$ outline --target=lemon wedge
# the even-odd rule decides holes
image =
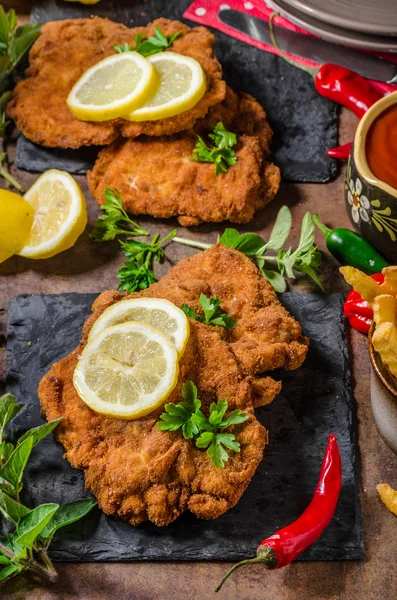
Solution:
[[[159,330],[171,340],[175,346],[180,357],[183,353],[189,336],[190,328],[188,319],[182,310],[169,301],[164,299],[154,298],[145,298],[132,298],[120,301],[107,308],[95,322],[89,334],[89,339],[91,339],[104,329],[110,326],[125,322],[137,321],[146,324]]]
[[[179,371],[177,351],[173,343],[162,332],[142,323],[136,322],[126,322],[104,329],[88,342],[82,353],[74,373],[73,382],[78,395],[94,412],[122,419],[137,419],[153,411],[168,397],[176,385]]]
[[[69,107],[74,115],[79,119],[89,121],[103,121],[118,117],[143,105],[155,92],[159,83],[159,77],[151,62],[136,52],[124,52],[107,57],[86,71],[73,87],[67,99]]]
[[[148,59],[158,72],[160,76],[160,83],[156,92],[148,99],[144,105],[129,113],[125,113],[124,118],[131,121],[138,121],[155,120],[177,115],[193,107],[202,97],[206,90],[206,81],[204,72],[200,64],[193,58],[171,52],[163,52],[149,57]]]
[[[27,239],[33,223],[34,211],[31,205],[18,194],[2,189],[0,192],[0,263],[4,261],[21,250]]]
[[[19,250],[18,255],[28,258],[36,259],[49,258],[73,246],[77,239],[84,230],[87,223],[86,203],[82,191],[72,176],[65,172],[53,169],[42,174],[24,196],[25,200],[30,204],[34,211],[34,221],[25,245]]]

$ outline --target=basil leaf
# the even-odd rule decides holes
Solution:
[[[60,506],[57,504],[44,504],[35,508],[20,520],[17,526],[17,532],[16,543],[26,547],[31,547],[37,538],[49,522]]]
[[[6,463],[0,470],[0,477],[12,484],[17,492],[21,490],[21,483],[23,472],[30,455],[33,446],[33,442],[32,438],[28,438],[15,449]]]
[[[30,512],[30,509],[16,501],[0,490],[0,510],[6,519],[10,520],[16,524],[26,515]]]
[[[282,248],[289,234],[292,222],[292,218],[290,209],[287,206],[283,206],[279,211],[273,228],[268,241],[265,246],[266,250],[274,250],[276,251]]]
[[[97,502],[91,498],[87,498],[75,501],[59,506],[44,528],[41,533],[41,538],[45,538],[45,543],[48,544],[56,531],[63,527],[71,524],[79,520],[90,512],[93,508],[97,506]]]
[[[17,22],[16,13],[14,9],[10,9],[7,14],[7,18],[9,27],[9,31],[11,31],[12,32],[15,28],[17,24]]]
[[[279,273],[275,271],[262,269],[261,271],[263,275],[269,282],[277,293],[284,293],[286,290],[286,282],[283,276]]]
[[[30,438],[32,439],[32,448],[36,445],[43,439],[52,432],[62,419],[62,417],[54,420],[43,424],[37,427],[31,429],[26,432],[18,439],[17,443],[17,447],[27,439]]]
[[[8,47],[10,28],[9,27],[9,22],[3,6],[0,5],[0,41],[5,44]]]
[[[22,566],[18,566],[13,564],[11,564],[0,571],[0,582],[4,582],[8,579],[14,576],[22,570],[23,568]]]
[[[27,24],[17,28],[14,37],[11,42],[9,48],[9,53],[14,66],[17,64],[38,37],[40,33],[40,24]]]
[[[0,555],[0,564],[5,565],[11,564],[10,563],[10,561],[6,556]]]
[[[0,445],[0,465],[5,463],[7,461],[14,450],[14,446],[10,443],[2,442]]]
[[[15,396],[11,394],[6,394],[0,397],[0,441],[3,435],[4,429],[9,422],[14,418],[23,407],[23,405],[17,405]]]

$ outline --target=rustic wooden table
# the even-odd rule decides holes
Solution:
[[[58,564],[59,581],[51,586],[26,576],[8,583],[0,593],[3,600],[106,600],[112,598],[119,600],[189,600],[194,598],[228,600],[377,600],[384,594],[392,599],[397,591],[397,572],[395,568],[397,521],[385,508],[376,495],[376,484],[384,480],[397,486],[397,459],[379,437],[372,419],[370,404],[370,369],[365,337],[352,330],[351,337],[359,442],[361,494],[367,560],[359,562],[338,562],[296,563],[281,571],[269,572],[258,565],[243,569],[230,580],[216,597],[213,589],[229,565],[222,563],[195,562],[181,563],[132,563]],[[17,295],[25,293],[95,292],[114,288],[116,284],[115,274],[123,260],[116,244],[94,244],[85,233],[71,250],[46,261],[31,261],[16,257],[0,265],[0,306],[7,308],[8,302]],[[244,230],[256,230],[266,236],[280,206],[286,204],[291,208],[295,225],[299,223],[306,211],[319,212],[323,220],[331,226],[350,226],[344,205],[343,193],[344,169],[334,182],[326,185],[283,185],[275,201],[258,215]],[[337,270],[338,265],[327,252],[321,234],[317,245],[325,251],[322,275],[327,292],[347,290]],[[168,261],[157,270],[158,277],[166,272],[170,266],[195,251],[176,244],[167,249]],[[340,121],[340,142],[344,143],[352,139],[357,124],[356,117],[342,110]],[[198,229],[184,230],[183,234],[205,241],[215,241],[218,227],[204,226]],[[79,182],[86,195],[89,213],[89,229],[97,219],[98,209],[87,188],[85,177],[78,177]],[[152,232],[166,233],[176,222],[143,219],[143,225]],[[4,3],[18,9],[21,20],[26,20],[29,13],[29,3],[24,0]],[[28,189],[37,176],[11,169]],[[6,353],[0,353],[0,394],[4,385]],[[310,285],[299,280],[293,288],[310,292]],[[7,313],[0,317],[0,335],[5,333]],[[291,239],[294,244],[297,240],[299,227],[294,226]],[[9,148],[12,163],[14,148]],[[258,542],[262,536],[258,525]]]

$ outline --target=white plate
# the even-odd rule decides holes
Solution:
[[[382,36],[378,36],[352,31],[322,22],[307,15],[290,6],[287,6],[285,0],[266,0],[266,4],[272,8],[288,20],[300,27],[328,41],[357,48],[375,51],[397,53],[397,39],[392,37]]]
[[[315,19],[324,22],[346,29],[368,33],[372,35],[393,36],[397,36],[397,0],[285,0],[286,4]]]

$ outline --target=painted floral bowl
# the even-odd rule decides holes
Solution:
[[[353,224],[365,238],[369,240],[391,263],[397,264],[397,189],[381,181],[373,175],[369,168],[366,157],[366,136],[372,124],[377,117],[388,108],[397,104],[397,91],[380,100],[369,109],[360,121],[355,137],[348,163],[345,182],[345,197],[347,210]]]

